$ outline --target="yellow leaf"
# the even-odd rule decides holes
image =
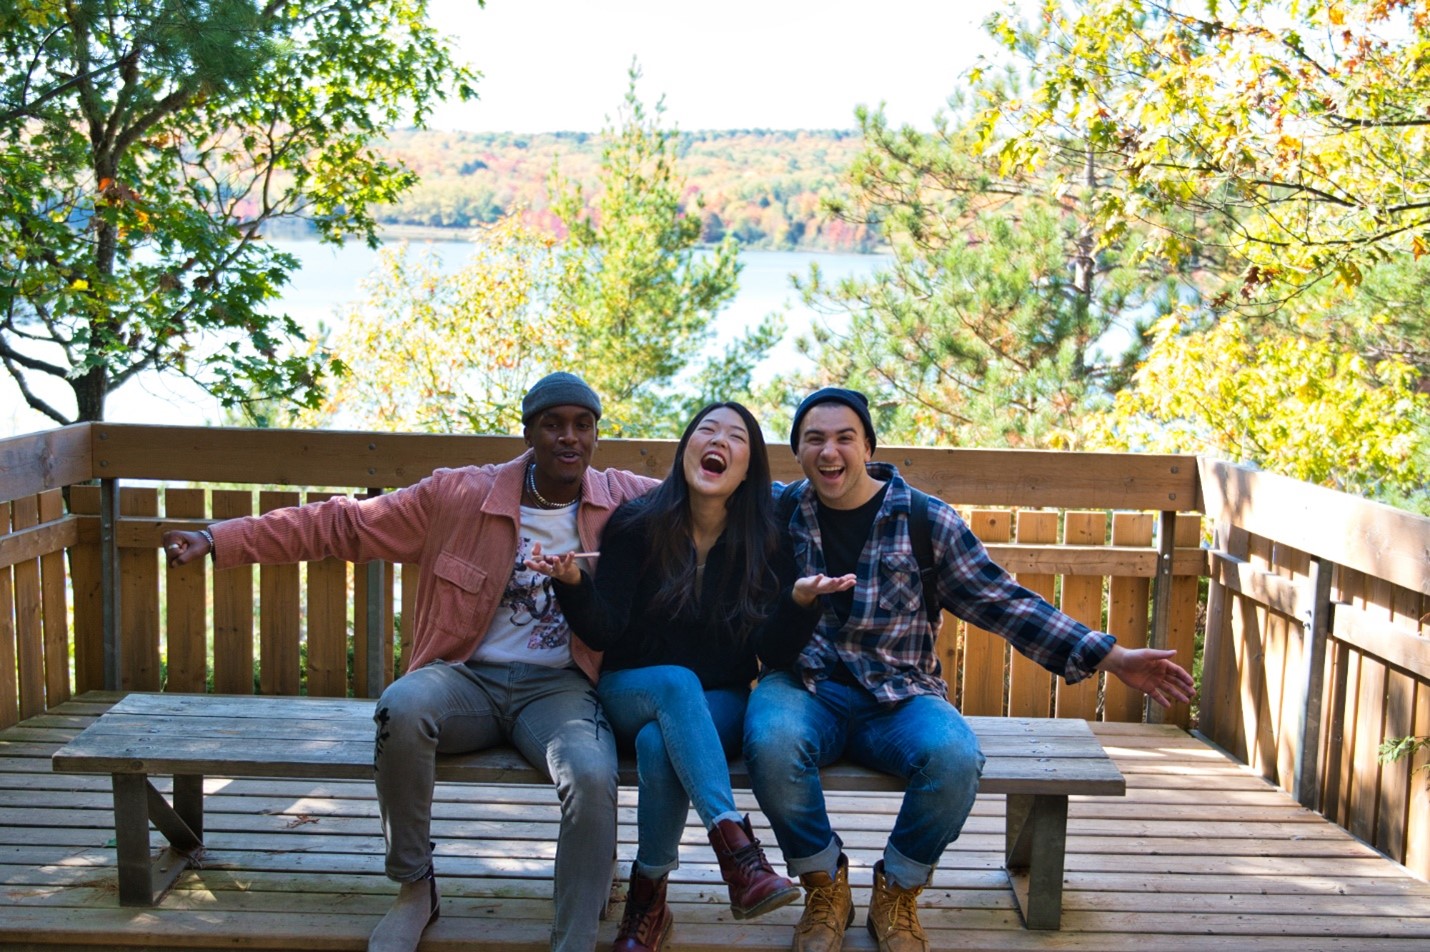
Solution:
[[[83,291],[88,290],[90,286],[87,280],[83,279],[75,279],[70,286],[72,290]]]

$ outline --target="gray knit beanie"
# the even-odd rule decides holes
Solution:
[[[868,399],[863,393],[851,389],[827,387],[816,391],[805,398],[799,406],[794,415],[790,436],[790,447],[798,452],[799,429],[803,418],[812,407],[826,403],[837,403],[849,407],[862,422],[871,451],[877,445],[875,432],[869,410]]]
[[[524,425],[530,423],[533,417],[552,407],[566,405],[587,408],[599,421],[602,412],[600,399],[594,390],[580,378],[568,372],[554,372],[544,377],[529,389],[522,401],[522,420]]]

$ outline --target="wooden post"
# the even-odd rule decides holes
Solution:
[[[119,554],[117,540],[117,524],[119,516],[119,494],[118,479],[100,479],[100,539],[102,624],[104,665],[104,685],[106,690],[115,691],[122,690],[121,619],[121,590],[119,574]]]
[[[365,697],[378,698],[385,685],[384,671],[385,613],[386,583],[385,562],[375,560],[367,564],[366,611],[366,674]],[[381,488],[369,488],[368,493],[369,498],[382,494]]]
[[[1168,642],[1168,632],[1171,615],[1172,584],[1177,512],[1172,510],[1165,510],[1160,513],[1158,532],[1158,560],[1156,569],[1151,626],[1147,643],[1150,648],[1165,648]],[[1163,723],[1163,710],[1148,697],[1144,702],[1144,719],[1146,723]]]
[[[1322,705],[1324,689],[1326,642],[1334,609],[1330,598],[1332,567],[1329,561],[1317,558],[1310,565],[1311,603],[1307,608],[1303,620],[1303,636],[1302,703],[1295,712],[1301,721],[1297,730],[1298,747],[1295,753],[1295,773],[1292,793],[1301,805],[1316,811],[1320,805],[1320,787],[1318,775],[1321,738]]]

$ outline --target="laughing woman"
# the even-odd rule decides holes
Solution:
[[[800,597],[778,590],[770,476],[763,437],[753,416],[741,404],[726,402],[704,407],[689,424],[678,446],[671,474],[649,494],[619,508],[605,528],[595,579],[579,570],[574,555],[538,556],[528,565],[553,577],[564,615],[585,644],[605,652],[598,692],[619,743],[636,751],[639,778],[638,849],[615,952],[659,951],[673,919],[665,900],[667,876],[678,864],[678,845],[691,803],[708,830],[737,919],[756,916],[789,903],[800,894],[796,886],[773,871],[733,797],[726,758],[738,753],[749,686],[757,672],[753,637],[761,625],[810,627],[813,594],[845,587],[845,582],[818,576],[795,583]]]

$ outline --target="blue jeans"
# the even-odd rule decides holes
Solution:
[[[736,689],[704,690],[697,676],[687,668],[669,664],[604,672],[596,688],[619,745],[635,749],[639,782],[637,868],[645,877],[659,878],[678,866],[678,847],[692,803],[707,829],[724,819],[739,819],[730,783],[727,757],[738,752],[748,692]]]
[[[796,676],[782,671],[766,674],[751,693],[746,720],[744,750],[754,792],[767,816],[793,875],[835,868],[842,844],[830,826],[818,769],[844,756],[859,764],[906,779],[907,788],[885,852],[885,872],[905,887],[925,884],[948,844],[957,838],[973,806],[984,761],[977,739],[959,712],[946,699],[922,694],[893,704],[880,703],[867,689],[826,680],[818,683],[818,693],[810,693]]]

